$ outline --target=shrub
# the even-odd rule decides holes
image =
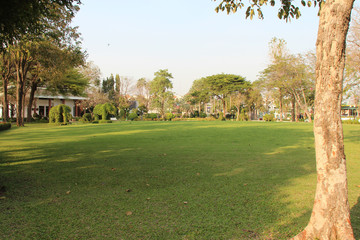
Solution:
[[[264,121],[274,121],[274,115],[272,114],[265,114],[263,117]]]
[[[204,112],[201,112],[200,114],[200,118],[206,118],[207,116],[208,115]]]
[[[150,114],[146,114],[145,117],[145,118],[151,120],[149,119],[153,120],[156,120],[158,117],[156,113],[148,113]]]
[[[106,103],[104,104],[100,104],[96,105],[93,111],[95,118],[95,120],[99,120],[99,116],[101,116],[101,119],[104,120],[110,120],[110,115],[116,115],[116,107],[110,103]]]
[[[137,120],[138,118],[138,116],[136,112],[133,112],[129,114],[128,119],[131,121]]]
[[[175,115],[171,113],[166,113],[165,116],[165,120],[170,121],[175,117]]]
[[[347,124],[360,124],[360,120],[358,119],[350,119],[348,120],[343,120],[342,123]]]
[[[70,107],[64,104],[60,104],[50,109],[49,118],[49,123],[62,124],[67,124],[71,118],[71,113],[70,115],[71,110]]]
[[[86,113],[82,116],[81,121],[87,122],[91,122],[93,119],[91,113]]]
[[[221,121],[226,121],[226,120],[222,114],[219,114],[218,120]]]
[[[0,131],[6,130],[11,128],[11,123],[4,122],[0,122]]]

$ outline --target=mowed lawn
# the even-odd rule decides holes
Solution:
[[[314,140],[311,123],[300,123],[226,122],[118,122],[110,124],[92,124],[61,126],[50,126],[46,124],[35,124],[0,132],[0,239],[190,239],[286,239],[296,234],[307,224],[311,213],[316,183]],[[360,208],[358,201],[360,194],[360,125],[344,125],[345,147],[348,163],[349,197],[353,225],[357,239],[360,238]]]

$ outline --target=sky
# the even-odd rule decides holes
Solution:
[[[79,27],[79,31],[82,35],[82,45],[88,56],[88,61],[92,61],[100,68],[103,78],[117,74],[131,78],[135,84],[137,80],[143,77],[152,80],[155,72],[161,69],[167,69],[173,76],[173,91],[178,95],[183,95],[187,93],[194,80],[211,75],[222,73],[241,75],[250,81],[255,81],[258,77],[259,72],[266,68],[269,63],[268,44],[273,37],[285,39],[288,48],[291,53],[302,53],[315,50],[318,23],[317,8],[300,7],[302,17],[286,22],[277,18],[277,7],[264,6],[263,10],[265,19],[245,19],[245,9],[239,10],[236,14],[216,13],[214,9],[221,1],[209,0],[83,0],[78,13],[73,21],[73,25]]]

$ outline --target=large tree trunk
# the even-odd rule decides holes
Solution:
[[[354,0],[327,0],[322,6],[320,16],[317,44],[316,81],[315,111],[314,128],[316,154],[317,172],[317,185],[314,204],[312,214],[308,225],[305,230],[292,239],[313,239],[330,240],[334,239],[351,240],[355,240],[350,220],[350,212],[348,200],[346,160],[344,152],[343,133],[340,115],[342,96],[342,87],[345,56],[345,42]]]

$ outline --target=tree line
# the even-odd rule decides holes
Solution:
[[[28,116],[32,115],[31,112],[36,90],[40,87],[44,87],[49,91],[55,93],[82,95],[89,82],[81,72],[79,67],[85,63],[86,54],[81,48],[80,35],[75,27],[70,26],[75,13],[80,9],[77,5],[71,4],[67,4],[59,2],[44,2],[46,10],[40,11],[37,16],[38,21],[35,26],[27,31],[17,34],[15,38],[10,34],[8,40],[2,42],[0,57],[0,62],[1,84],[3,96],[2,101],[4,107],[3,116],[5,121],[9,121],[9,105],[16,106],[16,120],[17,126],[24,126],[24,119],[25,108],[26,106]],[[31,116],[26,119],[31,122]]]

